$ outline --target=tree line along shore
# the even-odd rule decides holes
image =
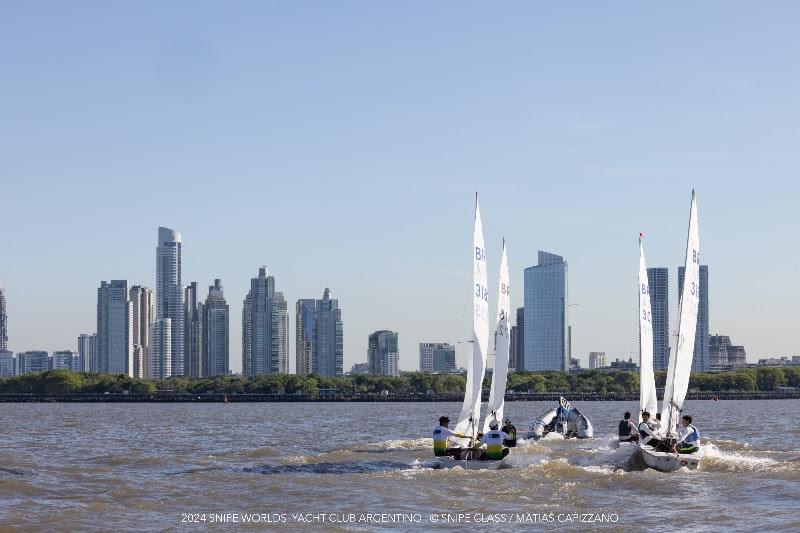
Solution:
[[[54,370],[41,373],[32,373],[0,380],[0,395],[30,395],[45,396],[68,395],[125,394],[139,397],[163,394],[212,395],[295,395],[310,398],[331,395],[378,395],[410,398],[416,396],[449,397],[463,395],[466,376],[458,374],[427,374],[419,372],[404,373],[399,376],[349,375],[337,377],[311,375],[267,374],[252,377],[228,376],[194,379],[183,377],[174,377],[162,380],[135,379],[125,375],[82,373],[65,370]],[[639,372],[594,370],[570,373],[554,371],[530,372],[515,372],[508,375],[507,392],[511,394],[565,394],[632,397],[639,391]],[[784,387],[800,388],[800,368],[748,368],[724,372],[692,372],[689,387],[691,393],[745,393],[774,393]],[[656,386],[663,389],[667,372],[656,372]],[[490,388],[491,376],[484,380],[484,389]]]

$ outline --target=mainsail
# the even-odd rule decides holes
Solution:
[[[502,424],[503,418],[504,398],[506,386],[509,362],[509,349],[510,345],[508,319],[510,312],[510,290],[505,239],[503,241],[500,270],[500,276],[498,298],[497,328],[495,334],[495,357],[493,368],[492,382],[487,412],[483,427],[483,433],[489,432],[489,426],[493,419]]]
[[[692,193],[685,262],[685,273],[679,308],[679,323],[677,347],[670,359],[665,387],[662,411],[662,422],[666,421],[667,435],[674,435],[679,415],[687,392],[692,362],[695,340],[699,300],[699,274],[700,254],[696,199],[694,189]]]
[[[473,327],[472,354],[467,360],[467,375],[464,401],[458,421],[455,427],[455,432],[475,437],[480,419],[480,409],[482,397],[482,383],[484,377],[488,344],[488,296],[485,248],[478,199],[476,193],[474,232],[472,255],[473,259]]]
[[[640,233],[639,244],[640,256],[638,282],[639,304],[640,367],[640,398],[639,421],[643,420],[640,413],[646,411],[654,416],[657,409],[657,400],[653,366],[653,345],[652,312],[648,278],[643,247],[643,237]]]

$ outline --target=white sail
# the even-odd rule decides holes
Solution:
[[[679,307],[679,323],[677,347],[670,358],[662,408],[662,422],[666,422],[667,435],[674,435],[679,416],[688,388],[694,348],[699,300],[699,270],[700,258],[699,235],[695,193],[693,189],[692,194],[684,273],[684,280]]]
[[[504,402],[509,362],[509,349],[510,345],[508,319],[510,312],[510,288],[505,241],[504,239],[502,249],[498,298],[497,328],[495,334],[495,358],[493,366],[492,382],[487,412],[483,427],[483,433],[488,432],[491,421],[495,420],[502,425]]]
[[[654,417],[657,409],[657,400],[653,366],[653,340],[651,300],[649,290],[649,284],[643,248],[643,238],[640,233],[639,245],[640,251],[639,273],[638,277],[639,311],[640,359],[640,398],[639,421],[643,420],[640,413],[647,411]]]
[[[472,353],[467,362],[467,375],[464,401],[458,421],[455,427],[455,432],[475,437],[477,433],[480,420],[480,410],[482,397],[482,384],[485,371],[488,342],[488,295],[486,263],[486,257],[480,212],[476,193],[474,236],[472,253],[473,261],[473,328]]]

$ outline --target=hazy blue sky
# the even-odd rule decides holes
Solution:
[[[644,230],[649,266],[670,266],[671,300],[676,303],[676,270],[683,257],[691,188],[697,188],[703,262],[710,266],[710,329],[746,346],[749,358],[799,353],[800,254],[797,247],[800,155],[800,4],[793,2],[689,2],[664,4],[632,2],[211,2],[15,2],[0,0],[0,282],[7,290],[11,349],[75,349],[78,333],[95,331],[96,288],[101,280],[124,279],[154,287],[157,226],[170,226],[183,234],[183,280],[200,282],[204,295],[215,276],[222,278],[231,311],[231,366],[241,369],[241,302],[259,265],[267,265],[293,308],[297,298],[320,297],[329,286],[343,309],[346,369],[365,358],[367,335],[378,328],[399,330],[402,369],[417,369],[419,341],[455,341],[469,334],[463,311],[470,290],[473,194],[480,191],[492,291],[496,291],[501,237],[507,237],[515,307],[522,305],[522,274],[541,248],[565,256],[569,264],[575,354],[587,361],[589,351],[606,351],[611,359],[637,353],[636,306],[637,234]]]

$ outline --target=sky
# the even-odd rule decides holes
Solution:
[[[747,350],[748,358],[800,354],[796,331],[800,298],[799,205],[800,133],[800,4],[793,2],[612,3],[608,2],[216,2],[0,2],[0,279],[8,299],[10,349],[76,349],[78,334],[96,330],[96,290],[101,280],[124,279],[154,287],[157,227],[171,227],[183,235],[183,281],[206,287],[221,277],[231,310],[231,369],[241,369],[241,303],[260,265],[267,265],[292,309],[297,298],[319,298],[328,286],[344,312],[345,369],[366,359],[367,335],[378,328],[399,331],[400,369],[418,369],[418,342],[469,339],[473,197],[479,191],[489,267],[490,309],[495,309],[501,238],[507,238],[513,307],[522,306],[523,269],[536,263],[537,249],[558,253],[568,261],[573,354],[586,363],[590,351],[606,351],[608,360],[638,356],[637,309],[638,233],[644,231],[648,266],[670,267],[671,299],[677,304],[677,267],[683,261],[691,189],[697,190],[702,257],[710,272],[710,332],[728,335]],[[671,305],[671,327],[675,328],[677,305]]]

